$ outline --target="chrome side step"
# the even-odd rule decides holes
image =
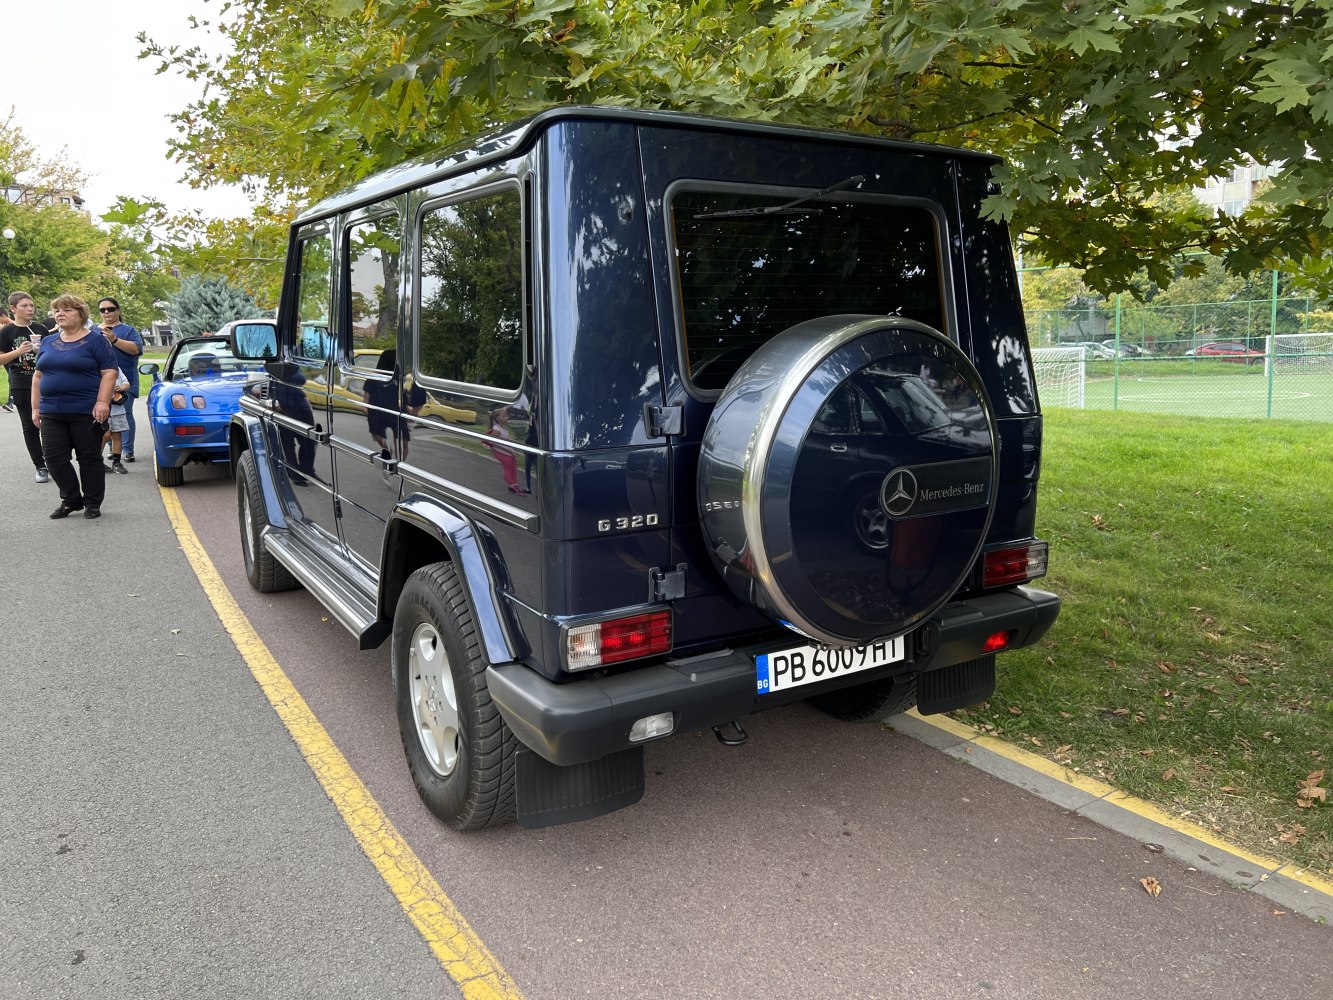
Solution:
[[[295,541],[288,532],[269,528],[264,533],[262,543],[273,556],[287,568],[303,587],[312,593],[347,630],[357,637],[360,649],[376,648],[391,632],[392,622],[379,619],[373,595],[369,595],[350,581],[348,576]]]

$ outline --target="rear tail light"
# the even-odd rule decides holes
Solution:
[[[984,557],[983,586],[989,588],[1021,583],[1044,576],[1047,570],[1048,544],[1043,541],[1035,541],[1026,545],[987,552]]]
[[[662,610],[569,628],[566,633],[566,650],[567,670],[574,671],[628,661],[667,652],[672,648],[671,611]]]
[[[201,425],[177,425],[174,430],[176,436],[195,436],[204,434],[205,428]]]
[[[1015,636],[1015,630],[1007,630],[990,634],[983,644],[982,654],[988,654],[1001,651],[1009,647]]]

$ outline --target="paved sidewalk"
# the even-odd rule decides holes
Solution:
[[[15,414],[0,413],[0,547],[5,565],[5,634],[0,649],[0,998],[74,998],[456,997],[459,993],[364,855],[276,717],[213,611],[177,544],[153,478],[148,421],[140,414],[139,459],[125,476],[110,474],[101,520],[48,520],[59,499],[55,486],[35,484]]]
[[[1326,924],[1333,921],[1333,880],[1282,861],[1249,852],[1211,836],[1188,823],[1098,781],[1078,775],[1049,761],[942,716],[922,717],[914,711],[885,719],[887,725],[947,754],[1118,833],[1150,846],[1153,850],[1266,897],[1285,910]]]

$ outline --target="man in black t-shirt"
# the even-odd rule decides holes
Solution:
[[[35,468],[35,481],[39,483],[50,482],[41,447],[40,434],[32,419],[31,383],[36,364],[38,343],[46,333],[45,328],[34,321],[35,304],[27,292],[14,292],[9,297],[9,306],[13,314],[13,321],[0,330],[0,363],[6,366],[13,405],[17,409],[22,426],[24,441]]]

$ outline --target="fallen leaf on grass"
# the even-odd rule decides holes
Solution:
[[[1107,527],[1101,514],[1094,514],[1091,519],[1094,527],[1098,530],[1105,531]]]
[[[1299,783],[1300,788],[1297,794],[1297,805],[1301,808],[1312,808],[1318,803],[1327,803],[1327,796],[1328,790],[1319,786],[1325,775],[1324,770],[1318,770],[1311,773]]]
[[[1176,671],[1176,666],[1169,661],[1158,661],[1156,665],[1161,672],[1165,674],[1170,674]]]
[[[1176,776],[1176,772],[1174,768],[1170,768],[1162,774],[1162,780],[1167,781],[1173,780]]]
[[[1155,753],[1155,749],[1148,748],[1139,751],[1139,755],[1145,757],[1152,757]]]
[[[1237,674],[1232,677],[1236,684],[1244,686],[1248,686],[1252,683],[1248,678],[1241,674]]]
[[[1022,709],[1017,706],[1009,706],[1008,711],[1011,715],[1018,716],[1024,715]]]
[[[1306,832],[1306,828],[1300,824],[1294,824],[1282,830],[1277,839],[1281,842],[1290,845],[1294,845],[1298,843],[1302,835]]]
[[[1129,715],[1129,710],[1124,708],[1120,708],[1112,711],[1112,714],[1117,717],[1123,717]]]
[[[1140,883],[1148,894],[1154,898],[1159,897],[1162,891],[1162,887],[1158,880],[1151,876],[1140,879]]]

